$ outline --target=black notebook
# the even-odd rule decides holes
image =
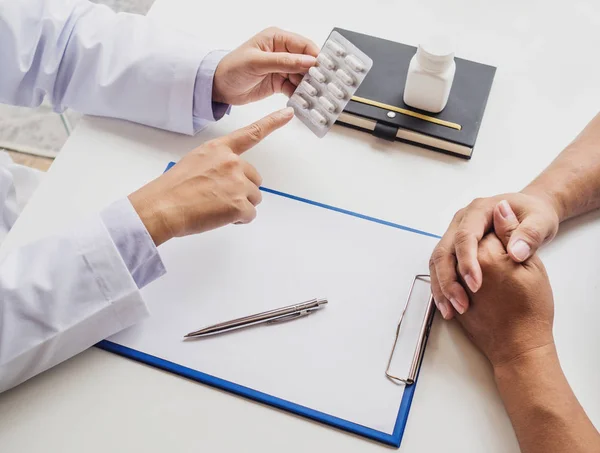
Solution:
[[[415,47],[342,29],[334,28],[375,61],[372,68],[338,119],[339,124],[361,130],[368,131],[379,137],[390,140],[399,140],[467,159],[471,158],[495,73],[495,67],[455,57],[456,71],[447,106],[443,111],[436,114],[409,107],[403,101],[403,92],[410,61],[417,51]]]

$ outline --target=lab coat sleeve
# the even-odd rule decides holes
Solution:
[[[142,288],[166,273],[165,269],[156,246],[150,235],[128,198],[124,198],[116,202],[101,212],[101,218],[135,282],[138,288]]]
[[[212,83],[214,71],[224,52],[206,52],[194,37],[159,25],[150,18],[133,14],[115,13],[106,6],[94,4],[86,0],[0,0],[0,102],[24,106],[38,106],[47,95],[58,113],[68,107],[86,114],[115,117],[181,133],[192,134],[224,114],[228,107],[212,104]]]
[[[206,56],[201,63],[197,75],[194,92],[194,105],[193,109],[194,123],[194,130],[199,131],[207,124],[206,120],[211,121],[217,121],[230,112],[230,105],[220,103],[212,102],[212,92],[214,76],[217,67],[220,61],[227,53],[226,51],[213,51]]]
[[[72,227],[69,231],[39,240],[8,253],[0,263],[0,392],[8,389],[94,345],[95,343],[136,323],[149,314],[138,288],[101,216],[97,214],[88,220]]]

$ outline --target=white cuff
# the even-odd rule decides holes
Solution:
[[[110,303],[115,320],[119,327],[115,329],[109,335],[132,325],[149,315],[148,310],[136,284],[103,222],[97,221],[88,223],[87,227],[82,229],[77,239],[77,247],[80,254],[94,275],[97,284],[106,301]]]
[[[123,198],[102,211],[101,218],[138,288],[142,288],[166,273],[166,271],[156,246],[146,228],[128,198]]]
[[[222,58],[229,52],[218,50],[210,53],[203,59],[197,72],[194,90],[193,120],[194,126],[194,133],[198,132],[210,122],[218,121],[226,114],[230,112],[230,105],[213,102],[213,86],[215,71]]]

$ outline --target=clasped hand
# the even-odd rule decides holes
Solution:
[[[499,238],[504,241],[508,255],[517,263],[525,262],[529,257],[533,256],[539,247],[553,239],[558,229],[559,221],[557,209],[546,196],[532,193],[514,193],[474,200],[471,204],[457,212],[446,232],[432,254],[429,265],[432,283],[432,290],[437,307],[445,319],[452,319],[456,313],[463,314],[469,309],[468,290],[475,294],[480,288],[484,278],[478,257],[478,247],[481,240],[504,218],[511,215],[515,216],[518,222],[513,230],[500,233],[507,236]]]
[[[513,237],[522,225],[506,200],[502,200],[493,210],[493,231],[488,234],[478,243],[475,257],[481,273],[482,282],[475,293],[465,284],[471,304],[468,310],[456,318],[472,341],[484,354],[495,368],[528,354],[545,347],[552,347],[554,342],[552,331],[554,311],[552,290],[543,263],[536,254],[521,262],[516,261],[506,248],[514,241]]]

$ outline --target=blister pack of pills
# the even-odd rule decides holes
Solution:
[[[339,33],[333,30],[317,58],[317,65],[311,68],[302,80],[286,105],[293,107],[296,116],[320,138],[326,134],[335,122],[372,67],[373,61],[364,53]]]

